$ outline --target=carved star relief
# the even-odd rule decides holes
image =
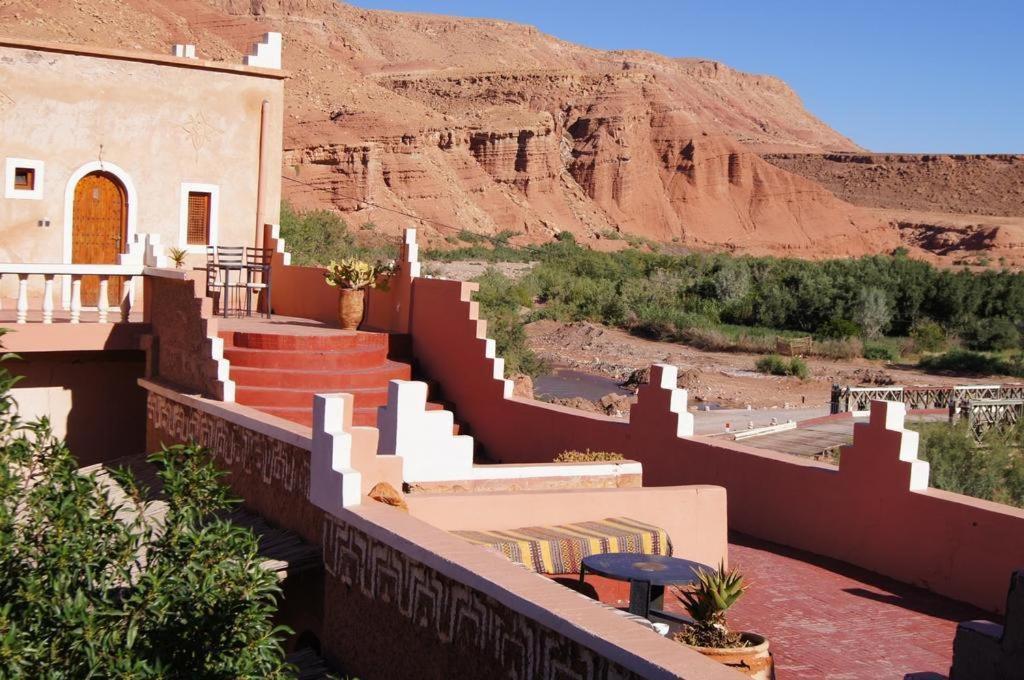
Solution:
[[[204,113],[199,112],[191,115],[182,127],[197,152],[207,143],[219,135],[221,131],[209,123]]]

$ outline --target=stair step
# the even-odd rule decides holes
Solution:
[[[259,411],[307,426],[312,426],[312,409],[308,407],[258,407]],[[358,407],[353,409],[353,426],[368,426],[375,427],[377,422],[377,407]]]
[[[257,333],[238,331],[224,331],[219,334],[225,341],[226,347],[245,349],[280,350],[292,351],[303,350],[335,351],[353,349],[383,348],[387,349],[389,345],[388,334],[338,330],[336,333],[316,335],[293,335],[274,333]]]
[[[286,387],[264,387],[236,386],[236,401],[241,404],[251,406],[255,408],[270,407],[299,407],[312,409],[313,397],[318,393],[338,391],[339,390],[305,389]],[[355,408],[383,406],[387,401],[387,390],[385,385],[371,387],[349,387],[342,391],[353,395],[355,400]]]
[[[297,369],[313,370],[344,369],[351,370],[381,366],[387,362],[387,349],[383,347],[376,347],[341,350],[271,350],[240,348],[226,348],[224,354],[233,366],[259,368]]]
[[[388,360],[379,366],[352,370],[310,370],[244,367],[231,365],[230,376],[238,386],[265,387],[288,387],[321,391],[333,391],[364,387],[385,386],[392,379],[410,380],[412,370],[409,365]]]

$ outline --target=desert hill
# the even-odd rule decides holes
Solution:
[[[237,60],[264,31],[281,31],[285,39],[284,67],[288,70],[284,174],[286,196],[299,207],[334,207],[353,225],[371,223],[388,232],[417,221],[382,208],[418,216],[427,239],[450,238],[460,228],[483,233],[515,232],[520,240],[541,240],[565,229],[595,243],[623,233],[683,245],[815,257],[890,251],[902,243],[896,221],[836,189],[814,174],[774,160],[781,154],[860,154],[863,150],[809,113],[794,92],[778,78],[742,73],[719,63],[697,59],[673,59],[645,52],[603,52],[568,43],[527,26],[507,22],[366,10],[330,0],[40,0],[34,3],[0,0],[0,33],[76,43],[165,51],[172,42],[195,43],[202,58]]]

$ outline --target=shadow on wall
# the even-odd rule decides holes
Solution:
[[[19,359],[6,361],[6,367],[12,374],[23,376],[13,391],[22,418],[28,420],[42,416],[49,416],[55,434],[66,439],[67,444],[82,466],[103,462],[127,455],[136,455],[145,449],[146,395],[136,382],[144,374],[145,356],[142,351],[125,351],[92,352],[38,352],[22,353]]]

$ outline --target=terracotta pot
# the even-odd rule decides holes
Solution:
[[[361,322],[364,314],[365,302],[365,290],[340,289],[340,292],[338,316],[341,329],[346,330],[353,330],[357,329]]]
[[[754,633],[743,632],[740,637],[750,645],[745,647],[725,648],[717,648],[689,646],[694,650],[722,664],[734,669],[755,680],[773,680],[775,676],[773,662],[769,649],[769,641],[762,636]]]

